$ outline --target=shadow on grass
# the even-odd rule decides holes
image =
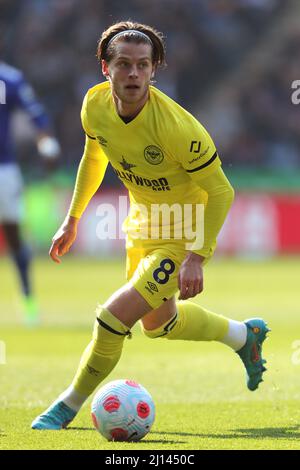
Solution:
[[[64,430],[67,431],[95,431],[95,428],[91,427],[68,427]]]
[[[157,435],[187,437],[191,436],[194,437],[206,438],[225,439],[271,439],[269,438],[278,439],[300,439],[300,426],[273,428],[270,427],[266,428],[245,428],[232,430],[225,434],[226,433],[197,433],[175,432],[151,432],[151,436]],[[182,441],[174,441],[161,439],[153,440],[142,441],[146,443],[157,443],[174,444],[185,443]],[[95,431],[94,427],[68,427],[65,431]]]
[[[218,433],[210,434],[176,432],[153,432],[153,434],[173,435],[184,436],[188,436],[208,438],[225,439],[235,439],[239,438],[252,439],[267,439],[271,438],[282,439],[291,439],[300,438],[300,426],[299,425],[290,427],[270,428],[256,428],[236,429],[226,434],[220,434]]]
[[[142,443],[143,444],[172,444],[176,445],[179,444],[183,444],[186,442],[177,440],[176,441],[172,440],[168,440],[156,439],[158,440],[152,439],[147,439],[145,440],[141,440],[137,442],[131,442],[131,444],[137,444],[137,445]]]
[[[181,444],[185,442],[183,441],[175,440],[170,440],[156,439],[158,440],[150,439],[152,440],[146,439],[148,440],[144,440],[136,442],[131,442],[131,444],[140,444],[141,442],[147,444],[153,443],[156,444],[156,443],[161,444]],[[95,429],[91,427],[69,427],[64,430],[66,431],[91,431],[95,432]],[[156,433],[154,432],[150,434],[164,434],[162,435],[171,434],[177,434],[177,433]],[[178,433],[178,435],[180,435],[180,433]]]

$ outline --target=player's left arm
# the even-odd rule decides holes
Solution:
[[[204,242],[202,248],[195,247],[195,249],[191,248],[181,266],[178,277],[178,284],[180,291],[180,298],[185,299],[195,296],[203,290],[203,273],[202,266],[206,259],[211,257],[214,247],[216,243],[216,239],[223,225],[234,198],[234,191],[220,166],[215,172],[203,179],[198,185],[207,192],[208,198],[204,213]]]
[[[203,290],[203,273],[202,266],[206,259],[212,257],[217,236],[223,225],[234,198],[234,191],[230,183],[224,173],[221,167],[221,162],[214,144],[210,136],[204,128],[196,121],[192,123],[192,134],[187,132],[189,138],[182,141],[185,146],[182,150],[182,165],[195,183],[203,190],[207,193],[207,203],[204,212],[203,243],[201,247],[197,246],[197,241],[190,249],[180,268],[178,276],[178,286],[180,290],[180,299],[185,299],[195,296]],[[197,135],[199,140],[190,138],[193,135]]]

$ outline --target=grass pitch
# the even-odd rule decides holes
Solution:
[[[300,412],[299,408],[300,388],[300,320],[298,302],[299,259],[281,259],[260,261],[212,260],[205,270],[205,292],[196,299],[209,309],[236,319],[243,319],[253,316],[264,316],[272,330],[269,340],[265,343],[264,354],[268,361],[265,381],[256,392],[249,392],[246,387],[243,367],[237,355],[221,344],[147,339],[135,328],[132,340],[125,340],[124,353],[117,367],[106,381],[121,378],[129,378],[141,382],[153,396],[156,406],[156,418],[152,431],[140,443],[108,443],[93,429],[90,413],[90,399],[67,430],[56,432],[38,432],[30,429],[31,422],[71,381],[83,349],[89,341],[96,303],[104,301],[110,294],[124,283],[124,262],[77,259],[70,256],[59,266],[46,259],[36,259],[34,270],[36,289],[42,313],[42,323],[37,329],[22,328],[22,319],[18,313],[16,280],[12,266],[7,259],[0,259],[0,341],[6,345],[6,364],[0,365],[0,449],[109,449],[114,450],[249,449],[300,449]]]

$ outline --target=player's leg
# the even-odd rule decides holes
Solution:
[[[154,269],[142,269],[142,265],[146,262],[146,258],[142,260],[139,268],[134,275],[132,281],[138,291],[143,294],[154,309],[142,318],[142,328],[145,334],[151,338],[164,337],[171,340],[218,341],[229,346],[238,353],[244,364],[247,372],[247,385],[250,390],[255,390],[262,380],[262,374],[266,370],[264,366],[265,361],[262,357],[261,349],[268,329],[263,319],[255,318],[242,322],[230,319],[215,313],[191,301],[180,301],[176,303],[171,294],[177,291],[177,268],[176,256],[167,255],[162,253],[161,258],[157,256],[157,264],[154,263]],[[161,304],[162,291],[163,293],[165,302]],[[153,288],[145,290],[145,286]],[[159,264],[159,270],[155,265]],[[175,270],[172,272],[172,265]]]
[[[110,373],[119,361],[121,355],[125,337],[131,337],[130,329],[139,318],[152,309],[132,285],[128,283],[118,291],[102,306],[98,306],[96,311],[97,317],[95,322],[92,341],[88,345],[83,354],[77,371],[71,385],[60,396],[45,412],[34,420],[32,424],[32,429],[63,429],[73,419],[87,398],[95,389]]]
[[[23,292],[25,296],[29,296],[32,291],[29,276],[30,259],[31,259],[30,253],[28,249],[25,245],[21,240],[20,231],[19,225],[17,223],[7,222],[4,221],[2,225],[3,231],[9,251],[15,263],[18,270],[19,275]]]
[[[260,318],[253,318],[242,322],[226,318],[221,315],[216,314],[193,302],[187,301],[176,302],[176,313],[172,315],[168,314],[172,309],[165,310],[165,304],[145,315],[142,320],[142,330],[147,337],[152,338],[165,338],[171,340],[218,341],[229,346],[239,355],[243,362],[247,373],[247,385],[249,390],[253,391],[257,389],[259,384],[262,380],[262,376],[266,369],[264,365],[266,361],[262,357],[262,344],[266,337],[266,333],[269,331],[264,320]],[[159,316],[162,309],[164,316]]]
[[[156,250],[142,259],[133,275],[131,279],[132,284],[136,289],[152,308],[152,311],[146,313],[142,319],[143,328],[146,334],[149,330],[149,336],[156,337],[156,329],[158,329],[159,336],[165,335],[173,338],[184,339],[209,341],[210,340],[219,340],[227,334],[229,327],[229,320],[222,316],[209,311],[191,302],[181,302],[175,303],[174,296],[178,289],[178,271],[186,253],[185,251],[176,246],[171,246]],[[188,308],[182,308],[182,305],[188,305]]]
[[[174,305],[169,310],[169,304],[166,309],[162,306],[178,291],[177,281],[178,271],[186,253],[180,246],[171,246],[167,248],[156,250],[148,256],[142,258],[131,279],[133,285],[154,310],[161,309],[156,312],[151,312],[145,315],[142,320],[144,332],[152,338],[163,337],[170,339],[175,339],[201,341],[219,341],[229,346],[238,353],[244,364],[247,374],[247,385],[250,390],[255,390],[262,380],[262,375],[265,370],[262,354],[262,344],[266,336],[268,329],[264,320],[256,318],[243,322],[236,321],[215,313],[193,302],[188,301],[178,302],[176,306],[176,311],[174,315]],[[161,318],[166,319],[164,323]]]
[[[113,370],[121,355],[124,340],[125,336],[130,336],[130,329],[136,321],[142,318],[146,327],[145,332],[148,336],[153,338],[164,336],[169,339],[204,340],[217,340],[225,342],[225,338],[229,331],[229,322],[226,318],[208,311],[195,304],[185,302],[179,303],[175,308],[173,296],[177,289],[177,273],[182,259],[169,250],[157,250],[142,258],[130,282],[112,296],[103,306],[99,306],[97,310],[97,319],[95,323],[93,339],[84,352],[77,372],[71,385],[48,410],[36,419],[32,424],[33,429],[60,429],[68,424],[74,417],[86,399],[109,373]],[[159,318],[159,326],[155,329],[155,317]],[[181,304],[185,304],[186,308],[182,308]]]
[[[83,402],[94,390],[97,386],[113,369],[120,358],[125,336],[131,337],[130,329],[136,322],[153,309],[147,298],[142,295],[143,291],[139,292],[131,279],[127,284],[117,291],[105,302],[103,306],[98,306],[97,311],[97,317],[94,329],[93,339],[86,349],[83,355],[77,372],[71,386],[64,394],[64,401],[71,406],[81,406]],[[156,267],[160,265],[163,254],[160,251],[157,256],[156,252],[146,257],[143,251],[130,255],[130,262],[132,271],[137,270],[137,278],[146,270],[152,270],[152,266]],[[174,300],[165,302],[161,300],[163,304],[160,309],[160,316],[163,320],[173,316],[176,308]],[[128,278],[132,274],[127,274]]]
[[[16,266],[18,272],[22,287],[24,306],[24,313],[26,318],[26,322],[32,324],[37,320],[37,307],[33,296],[30,275],[31,256],[28,248],[22,239],[20,229],[20,223],[22,212],[21,196],[23,184],[21,174],[17,165],[13,164],[10,164],[1,166],[0,175],[0,195],[1,203],[0,218],[4,234],[9,251]]]
[[[7,245],[18,272],[21,284],[23,295],[23,308],[25,316],[25,320],[27,324],[32,324],[36,323],[38,315],[38,310],[36,302],[33,295],[30,275],[31,259],[31,254],[29,249],[20,237],[20,226],[16,223],[4,222],[2,226]]]
[[[173,296],[166,301],[160,306],[157,308],[152,310],[143,316],[141,320],[141,327],[143,332],[154,330],[158,328],[165,328],[165,325],[168,325],[170,321],[176,317],[177,308],[175,296]]]
[[[146,313],[152,310],[152,306],[148,302],[130,281],[110,297],[103,306],[98,306],[92,341],[88,345],[83,354],[77,371],[71,385],[60,396],[45,412],[33,421],[32,428],[37,429],[62,429],[73,419],[86,399],[114,368],[120,358],[125,337],[131,337],[130,329],[136,321],[143,317]],[[143,273],[145,269],[152,269],[159,267],[165,253],[151,254],[151,256],[145,256],[145,263],[141,262],[145,254],[143,251],[139,251],[130,257],[131,272],[135,270],[137,265],[141,267],[137,277]],[[174,308],[168,313],[174,315]],[[161,302],[165,302],[162,297]],[[130,272],[127,277],[131,276]]]

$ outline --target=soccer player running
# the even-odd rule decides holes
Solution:
[[[45,160],[53,162],[59,156],[60,147],[57,141],[51,134],[49,119],[42,105],[36,98],[32,88],[26,81],[21,71],[0,60],[0,75],[1,93],[0,116],[0,223],[4,236],[20,277],[23,292],[25,323],[33,326],[38,320],[38,307],[34,297],[30,275],[31,254],[21,236],[20,225],[22,214],[21,196],[23,184],[20,169],[17,163],[15,150],[12,142],[11,129],[11,118],[15,109],[19,108],[27,113],[36,129],[36,140],[39,153]]]
[[[107,82],[96,85],[87,92],[83,104],[81,116],[86,138],[84,153],[79,168],[73,197],[67,217],[53,239],[49,254],[57,264],[75,241],[79,220],[88,203],[100,185],[109,161],[130,193],[131,210],[126,222],[127,236],[127,283],[98,308],[92,340],[85,350],[72,383],[47,410],[33,421],[32,429],[61,429],[71,422],[86,399],[109,374],[119,361],[125,337],[130,337],[133,325],[140,319],[143,333],[150,338],[164,338],[170,340],[217,341],[224,343],[238,353],[246,368],[248,389],[255,390],[261,381],[265,362],[261,355],[262,344],[268,331],[265,321],[255,318],[242,322],[228,319],[187,300],[203,291],[203,266],[213,254],[217,237],[233,200],[233,190],[221,168],[221,163],[213,142],[206,130],[193,116],[151,84],[157,68],[165,63],[165,51],[162,35],[149,26],[127,21],[118,23],[104,31],[98,45],[98,57]],[[187,237],[166,239],[161,236],[157,239],[138,236],[149,222],[152,204],[180,207],[205,204],[204,219],[204,242],[187,245]],[[176,302],[175,293],[180,290],[180,301]],[[169,224],[174,230],[177,220]],[[196,227],[193,218],[191,224]]]

